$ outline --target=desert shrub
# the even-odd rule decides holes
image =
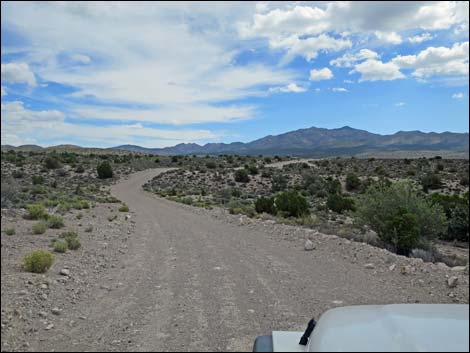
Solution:
[[[50,156],[49,156],[45,158],[44,162],[44,166],[48,169],[57,169],[61,167],[61,165],[58,159],[54,157]]]
[[[384,231],[381,235],[381,239],[392,246],[394,251],[403,255],[409,255],[411,250],[419,246],[421,242],[420,229],[418,219],[415,214],[409,213],[405,208],[400,208],[395,215],[385,222],[385,227]]]
[[[105,161],[98,165],[97,170],[98,175],[100,179],[112,178],[113,176],[113,171],[111,166],[109,162]]]
[[[119,212],[129,212],[129,207],[127,205],[123,204],[119,209]]]
[[[67,245],[70,250],[76,250],[80,248],[81,246],[81,244],[76,233],[72,232],[70,232],[64,239]]]
[[[48,217],[47,222],[48,227],[54,229],[59,229],[63,227],[64,225],[63,218],[57,215],[52,215]]]
[[[208,161],[206,164],[206,168],[211,169],[215,169],[217,168],[217,164],[213,161]]]
[[[252,175],[257,175],[258,173],[258,169],[256,165],[252,164],[251,164],[246,167],[246,168],[249,174]]]
[[[444,165],[440,163],[438,165],[437,163],[436,170],[438,172],[443,171],[444,169]]]
[[[54,255],[48,251],[42,250],[36,250],[24,257],[23,262],[25,270],[29,272],[38,273],[45,273],[52,265],[54,261]]]
[[[358,176],[354,174],[348,174],[346,178],[346,183],[345,185],[347,190],[350,191],[357,190],[360,188],[361,184],[361,182]]]
[[[243,169],[238,169],[237,171],[236,169],[234,176],[234,180],[237,182],[241,182],[246,183],[250,181],[250,178],[248,174],[247,170]]]
[[[449,221],[447,234],[445,238],[447,240],[455,240],[469,242],[469,206],[467,201],[467,205],[460,205],[452,209]]]
[[[287,178],[285,175],[281,174],[275,174],[277,175],[273,175],[271,180],[272,184],[272,191],[275,192],[283,191],[287,188],[288,182]]]
[[[68,249],[68,247],[67,242],[60,240],[56,240],[53,245],[55,253],[56,252],[61,253],[65,253]]]
[[[20,179],[24,177],[24,172],[21,170],[14,170],[12,173],[13,178],[18,179]]]
[[[15,235],[16,231],[14,227],[9,228],[5,229],[5,234],[10,236]]]
[[[84,173],[85,170],[83,166],[82,165],[78,165],[76,169],[75,170],[76,173]]]
[[[35,185],[40,185],[44,184],[44,177],[42,176],[32,176],[32,184]]]
[[[341,194],[342,189],[341,184],[339,181],[339,180],[329,177],[326,179],[326,183],[327,181],[326,189],[329,194]]]
[[[327,203],[328,208],[333,211],[338,213],[342,213],[350,210],[354,211],[355,207],[354,200],[350,198],[337,193],[333,193],[328,196]]]
[[[433,262],[435,261],[435,257],[433,251],[423,249],[415,248],[417,249],[412,249],[409,255],[410,257],[422,259],[425,262]]]
[[[432,190],[441,188],[442,187],[442,183],[441,179],[438,174],[432,173],[427,173],[427,174],[422,177],[421,176],[420,182],[423,189],[423,191],[428,192],[428,190]]]
[[[281,193],[276,196],[275,201],[275,206],[277,210],[284,213],[288,216],[293,217],[297,217],[308,214],[309,210],[308,203],[305,197],[300,194],[296,191],[287,191]]]
[[[469,186],[469,176],[467,175],[463,175],[465,176],[462,176],[460,180],[460,184],[463,186]]]
[[[358,198],[357,207],[357,214],[360,219],[371,226],[378,234],[380,238],[386,241],[394,239],[393,234],[389,234],[391,227],[395,226],[400,230],[402,225],[407,224],[414,227],[414,218],[409,216],[409,214],[414,215],[419,229],[419,236],[422,241],[435,238],[440,234],[446,230],[447,224],[445,213],[441,206],[433,203],[421,193],[415,189],[412,183],[404,181],[388,185],[383,183],[379,183],[371,187],[362,195]],[[415,233],[409,233],[407,237],[413,238]]]
[[[44,205],[40,204],[30,204],[26,206],[28,213],[25,217],[32,220],[36,220],[41,219],[47,217],[47,213],[46,213]]]
[[[228,204],[229,212],[232,214],[243,214],[252,217],[256,214],[255,211],[254,207],[250,204],[241,202],[242,201],[237,200],[233,200]]]
[[[176,156],[172,156],[171,158],[171,162],[174,163],[178,162],[178,156],[174,155]]]
[[[259,197],[255,202],[255,209],[257,213],[263,213],[276,214],[276,208],[274,202],[274,198],[263,197]]]
[[[33,235],[34,234],[44,234],[46,231],[48,227],[48,225],[46,221],[41,221],[36,223],[32,226]]]

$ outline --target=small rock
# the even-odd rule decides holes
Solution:
[[[59,308],[55,307],[51,310],[52,314],[56,315],[60,315],[61,311]]]
[[[439,262],[441,263],[437,263],[436,265],[438,269],[443,270],[449,270],[449,268],[445,263]]]
[[[250,313],[254,313],[256,311],[252,309],[248,309],[249,314]]]
[[[60,274],[64,276],[68,276],[70,275],[70,271],[69,270],[64,268],[64,270],[63,268],[60,272]]]
[[[125,215],[125,220],[127,220],[131,219],[131,216],[129,215]]]
[[[390,271],[394,271],[396,267],[396,264],[392,264],[389,268]]]
[[[48,285],[46,284],[41,284],[40,287],[42,289],[48,289]]]
[[[364,267],[364,268],[369,269],[375,269],[375,265],[371,263],[367,263],[369,264],[365,264]]]
[[[50,329],[54,328],[54,324],[49,324],[46,328],[46,330],[50,330]]]
[[[454,276],[452,276],[447,280],[447,284],[449,288],[454,288],[456,287],[458,282],[458,278]]]
[[[21,296],[28,295],[28,291],[26,290],[21,290],[18,294]]]
[[[47,317],[47,313],[43,311],[42,311],[38,313],[39,316],[43,318]]]
[[[310,240],[306,240],[304,245],[304,249],[307,251],[310,251],[315,249],[313,242]]]
[[[411,273],[412,271],[412,267],[407,265],[403,266],[400,267],[400,272],[402,275],[406,275]]]
[[[456,267],[452,267],[451,270],[453,272],[464,272],[466,271],[466,267],[464,266],[454,266]]]

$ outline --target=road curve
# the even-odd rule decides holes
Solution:
[[[122,266],[112,269],[122,285],[117,289],[93,299],[89,306],[88,324],[74,334],[84,337],[75,349],[94,351],[250,351],[256,335],[268,334],[271,330],[302,330],[309,319],[340,303],[349,304],[372,304],[402,302],[408,298],[427,298],[427,289],[414,288],[407,292],[397,285],[396,275],[385,273],[379,278],[373,271],[365,270],[363,264],[352,262],[349,256],[332,256],[331,252],[319,249],[307,253],[299,242],[273,238],[268,232],[228,223],[203,212],[194,212],[191,208],[155,196],[142,190],[143,183],[166,169],[158,169],[136,173],[112,187],[112,194],[128,204],[136,225],[128,251],[122,260]]]

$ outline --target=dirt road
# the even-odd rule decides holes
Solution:
[[[328,308],[340,305],[410,302],[445,302],[446,294],[440,296],[432,294],[436,287],[442,288],[443,282],[432,286],[418,285],[398,273],[387,270],[379,272],[364,268],[364,263],[354,260],[355,256],[334,240],[320,244],[311,252],[304,251],[300,242],[274,238],[269,230],[256,229],[224,222],[200,211],[196,212],[185,206],[156,197],[142,190],[142,183],[164,170],[152,170],[138,173],[114,186],[111,193],[127,203],[134,214],[135,232],[120,265],[113,269],[112,275],[119,283],[117,290],[99,292],[91,301],[82,305],[83,314],[87,319],[48,341],[47,347],[59,350],[116,351],[222,351],[251,350],[255,336],[268,333],[273,329],[303,330],[310,317],[317,317]]]

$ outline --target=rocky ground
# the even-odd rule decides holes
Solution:
[[[37,235],[32,234],[31,227],[36,222],[23,219],[24,210],[2,210],[1,259],[1,321],[2,351],[14,351],[33,350],[33,347],[40,347],[58,327],[71,328],[79,322],[88,320],[76,309],[82,306],[99,293],[113,290],[120,283],[113,281],[110,285],[109,270],[120,265],[120,259],[127,251],[129,240],[135,226],[131,213],[119,213],[117,204],[97,204],[95,208],[81,211],[73,211],[64,216],[65,227],[61,229],[48,229],[45,234]],[[46,274],[35,274],[26,272],[22,267],[22,258],[31,251],[41,249],[52,251],[52,242],[60,233],[73,230],[78,233],[82,247],[75,251],[69,250],[63,254],[55,253],[55,262]],[[15,226],[16,234],[9,236],[2,230]],[[84,215],[81,219],[77,219],[78,214]],[[108,220],[116,215],[117,219]]]
[[[150,170],[131,175],[112,187],[112,194],[129,205],[130,212],[118,212],[118,204],[98,204],[90,210],[74,211],[64,216],[66,228],[59,230],[49,230],[43,235],[31,235],[32,221],[23,220],[21,211],[2,210],[2,231],[14,224],[17,233],[9,236],[2,232],[2,285],[1,317],[2,351],[249,351],[256,336],[275,330],[303,330],[308,320],[333,307],[363,304],[416,303],[469,303],[469,265],[451,268],[443,264],[425,263],[421,260],[402,257],[372,246],[309,229],[279,223],[274,219],[254,219],[241,215],[233,215],[223,208],[203,209],[165,200],[142,190],[141,186],[148,180],[166,170]],[[56,255],[56,262],[44,275],[27,273],[21,267],[22,256],[32,249],[50,249],[52,239],[65,230],[76,230],[83,246],[78,250]],[[91,224],[93,231],[84,232]],[[77,220],[79,211],[84,216]]]

